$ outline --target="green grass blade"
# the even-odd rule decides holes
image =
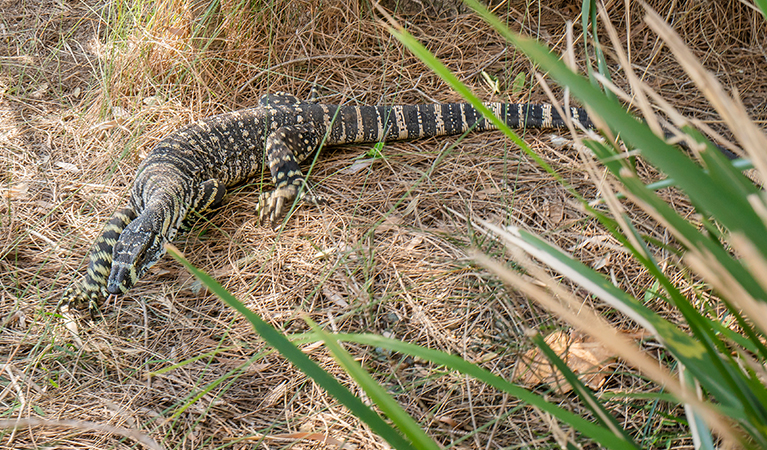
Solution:
[[[576,375],[559,356],[555,353],[540,334],[535,334],[531,339],[544,354],[551,363],[553,363],[584,403],[592,412],[597,421],[603,426],[607,428],[617,435],[622,435],[627,442],[633,442],[631,438],[620,425],[616,420],[599,401],[591,390],[584,385]]]
[[[753,377],[745,376],[738,364],[730,355],[730,349],[722,341],[716,328],[710,325],[711,321],[701,315],[663,274],[660,268],[652,261],[642,263],[662,284],[684,316],[698,343],[704,347],[710,364],[691,365],[672,349],[672,353],[686,365],[689,371],[693,372],[703,386],[711,392],[725,407],[737,409],[736,415],[745,427],[750,423],[767,423],[767,412],[764,407],[764,401],[767,397],[767,390],[763,384]],[[636,196],[652,208],[673,226],[676,226],[689,242],[699,241],[696,247],[710,249],[724,267],[730,266],[731,273],[742,274],[745,270],[720,247],[704,236],[645,186],[635,177],[616,173],[619,180]],[[724,301],[750,341],[748,348],[755,348],[761,355],[765,354],[764,345],[750,323],[743,319],[739,310],[727,303],[725,296]],[[753,420],[744,420],[749,417]]]
[[[691,314],[690,329],[696,333],[695,337],[690,336],[643,305],[611,283],[605,277],[534,235],[521,230],[515,230],[511,233],[489,224],[482,223],[505,241],[523,249],[532,256],[571,279],[610,305],[633,319],[654,334],[665,347],[694,375],[696,379],[720,404],[716,406],[722,414],[736,421],[763,446],[767,445],[767,434],[757,425],[767,423],[767,416],[763,400],[767,395],[765,387],[758,378],[744,374],[739,364],[728,355],[718,352],[715,334],[706,329],[707,322]]]
[[[711,432],[704,420],[691,406],[685,404],[685,413],[688,418],[688,420],[696,449],[707,450],[713,450],[715,449]],[[695,380],[691,374],[681,366],[680,369],[682,378],[688,386],[692,386],[695,384]]]
[[[306,319],[316,335],[322,340],[342,367],[359,385],[376,405],[396,426],[419,449],[439,450],[440,448],[421,428],[419,424],[389,395],[384,388],[373,379],[354,359],[349,353],[340,346],[336,335],[325,332],[313,321]]]
[[[599,40],[596,2],[592,0],[584,0],[581,9],[582,21],[582,25],[584,36],[584,52],[589,54],[588,45],[589,22],[591,25],[591,36],[594,42],[594,53],[596,57],[598,70],[600,74],[608,80],[611,80],[611,76],[606,59],[603,52]],[[597,82],[593,75],[593,70],[590,64],[587,66],[589,78],[593,85],[597,87]],[[607,89],[604,94],[613,99],[615,95]]]
[[[413,36],[403,30],[390,29],[391,33],[425,64],[439,76],[486,118],[490,121],[514,143],[519,147],[542,168],[550,174],[575,197],[582,200],[580,194],[569,186],[567,182],[544,160],[536,153],[502,120],[494,115],[470,90],[467,86],[463,83]]]
[[[264,355],[255,355],[248,360],[247,362],[217,378],[201,389],[194,395],[188,395],[183,404],[183,405],[172,414],[169,419],[176,420],[189,408],[215,389],[225,382],[236,376],[238,372],[241,372],[250,364],[261,358]]]
[[[689,246],[709,254],[731,274],[744,287],[753,295],[764,295],[763,289],[744,268],[740,262],[734,259],[719,243],[704,235],[655,194],[637,178],[621,170],[623,166],[615,157],[610,148],[598,142],[586,141],[586,144],[635,197],[639,199],[664,219]],[[663,282],[664,287],[673,297],[674,303],[692,325],[699,324],[694,317],[702,317],[687,305],[687,301],[664,275],[654,262],[646,261],[642,253],[635,252],[633,248],[628,247],[634,255],[659,281]],[[732,314],[736,319],[750,345],[740,344],[759,353],[763,358],[767,357],[767,349],[751,323],[744,318],[741,311],[729,303],[724,295],[723,300]],[[700,328],[692,328],[696,334],[713,332],[713,328],[702,324]],[[732,168],[721,168],[720,177],[727,177]],[[723,157],[711,165],[711,168],[720,163],[730,165]],[[745,187],[738,188],[748,195],[754,187]],[[648,248],[643,254],[650,254]],[[721,349],[723,355],[729,352]],[[740,183],[736,178],[734,184]],[[717,159],[717,155],[710,155]]]
[[[270,345],[278,351],[295,366],[351,411],[358,418],[364,422],[376,433],[397,449],[416,449],[403,436],[332,376],[312,360],[282,334],[260,318],[257,314],[251,311],[205,272],[198,269],[189,263],[177,249],[170,245],[166,245],[167,252],[180,262],[210,290],[226,303],[248,319],[258,334]]]
[[[755,2],[759,8],[765,20],[767,21],[767,0],[755,0]]]
[[[655,191],[677,185],[676,181],[671,177],[669,177],[655,182],[649,183],[646,185],[648,189]],[[736,159],[729,162],[733,168],[739,171],[746,170],[754,168],[752,161],[745,159]],[[621,193],[616,193],[616,198],[622,199],[626,197]],[[709,173],[706,169],[704,172]]]
[[[693,202],[712,214],[726,227],[732,232],[738,231],[750,238],[764,256],[767,257],[767,228],[745,198],[741,197],[728,198],[720,194],[730,189],[708,175],[680,151],[649,131],[646,126],[627,113],[621,104],[607,97],[587,80],[572,71],[550,50],[536,41],[511,32],[501,21],[475,0],[464,0],[485,20],[492,25],[508,40],[544,69],[557,82],[569,88],[571,93],[583,101],[614,130],[619,130],[623,140],[632,147],[641,149],[642,155],[663,172],[673,175],[680,188],[684,190]]]
[[[639,179],[624,172],[620,160],[615,158],[615,154],[606,146],[594,141],[583,141],[618,179],[629,190],[640,200],[651,206],[667,223],[677,234],[683,236],[688,246],[704,250],[714,256],[719,263],[723,265],[754,298],[767,298],[767,294],[760,285],[743,267],[740,262],[733,260],[723,248],[701,234],[697,228],[681,217],[670,207],[645,186]]]
[[[607,448],[620,449],[639,448],[631,440],[627,441],[623,433],[613,433],[606,427],[596,424],[568,411],[563,409],[539,395],[531,392],[457,356],[397,340],[370,334],[345,334],[339,333],[334,336],[340,342],[353,342],[387,349],[420,358],[465,374],[546,412],[572,427],[579,432]]]
[[[629,148],[640,149],[641,155],[663,172],[668,174],[689,197],[694,206],[708,219],[709,215],[733,234],[746,237],[762,257],[767,257],[767,227],[750,203],[758,198],[758,190],[709,142],[695,130],[684,130],[705,148],[700,153],[703,167],[696,164],[685,154],[650,131],[648,127],[628,114],[620,103],[603,94],[599,88],[573,72],[549,49],[535,41],[513,33],[476,0],[464,0],[508,40],[590,107],[590,111],[601,118],[611,130],[618,132]],[[767,435],[764,431],[767,415],[764,401],[767,391],[763,382],[732,356],[732,341],[723,341],[724,335],[710,326],[711,320],[702,313],[665,277],[638,233],[629,225],[625,231],[634,235],[642,248],[630,249],[669,294],[668,300],[681,311],[693,336],[688,336],[679,329],[662,319],[604,280],[599,281],[600,275],[578,262],[569,263],[559,258],[558,251],[525,232],[517,230],[513,233],[521,239],[514,244],[524,248],[532,255],[569,277],[633,318],[653,332],[703,387],[705,392],[720,402],[718,408],[737,421],[754,439],[756,445],[767,446]],[[742,263],[731,255],[718,240],[723,237],[713,225],[706,225],[712,235],[705,236],[648,189],[634,174],[624,155],[618,155],[607,146],[592,142],[587,144],[610,170],[639,201],[640,205],[667,224],[695,261],[710,261],[717,268],[721,267],[747,291],[750,297],[762,302],[767,300],[764,289]],[[747,348],[756,349],[760,356],[764,355],[763,334],[727,298],[723,291],[723,301],[743,331],[744,338],[751,341]],[[705,432],[698,437],[700,445],[705,445]]]
[[[209,352],[204,353],[177,363],[162,368],[148,373],[146,377],[151,377],[164,374],[183,367],[187,365],[207,358],[214,357],[221,353],[229,351],[236,347],[223,347],[221,348],[217,348]]]
[[[571,279],[608,304],[630,317],[656,336],[676,357],[699,376],[702,384],[713,391],[721,402],[728,406],[740,405],[738,398],[722,384],[719,374],[711,371],[716,364],[704,345],[652,311],[625,292],[616,287],[602,275],[536,236],[523,230],[514,229],[507,231],[486,223],[482,223],[501,238],[509,245],[517,246],[543,263]],[[741,413],[740,419],[746,419]]]

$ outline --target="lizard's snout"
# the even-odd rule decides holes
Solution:
[[[113,265],[107,284],[107,289],[110,294],[125,294],[133,285],[137,277],[135,271],[132,267],[126,267],[119,263]]]

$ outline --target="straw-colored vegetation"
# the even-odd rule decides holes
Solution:
[[[365,104],[461,101],[459,97],[391,35],[381,17],[367,2],[273,0],[269,2],[213,2],[188,0],[44,2],[0,2],[0,159],[3,169],[0,233],[0,421],[26,421],[0,434],[2,448],[128,448],[151,439],[167,448],[323,448],[328,445],[386,449],[385,442],[277,354],[269,352],[247,322],[210,294],[176,261],[165,257],[129,294],[107,303],[102,321],[80,321],[75,334],[54,311],[64,289],[82,274],[85,254],[107,217],[124,203],[137,163],[160,137],[195,118],[254,105],[262,92],[285,91],[306,97],[315,83],[326,102]],[[504,249],[476,230],[467,217],[524,228],[544,237],[609,277],[615,284],[673,322],[679,313],[659,298],[652,277],[555,181],[496,132],[385,145],[381,157],[372,158],[371,146],[324,150],[310,173],[316,188],[334,201],[320,208],[301,206],[278,233],[258,224],[254,215],[261,179],[231,195],[221,213],[175,243],[193,264],[209,273],[270,324],[288,334],[306,331],[305,314],[328,331],[376,333],[460,356],[510,380],[526,370],[531,357],[527,328],[550,334],[566,324],[497,280],[467,258],[472,247],[497,255]],[[470,378],[379,348],[346,343],[345,347],[440,444],[462,448],[550,448],[579,435],[539,411]],[[534,82],[535,67],[478,17],[455,5],[418,12],[410,3],[405,15],[392,14],[484,100],[548,101],[543,89]],[[734,88],[758,124],[764,118],[764,18],[742,2],[653,4],[723,84]],[[682,407],[660,394],[663,390],[618,360],[600,368],[610,372],[594,386],[623,426],[643,447],[686,448],[693,446]],[[637,74],[675,108],[722,132],[721,120],[642,19],[641,8],[612,1],[609,17]],[[510,2],[493,10],[514,29],[535,37],[561,52],[566,49],[565,22],[580,22],[578,6]],[[587,200],[599,197],[596,180],[576,151],[547,132],[524,132],[524,140]],[[713,296],[701,279],[680,266],[673,253],[658,250],[662,268],[689,299]],[[623,332],[637,332],[637,325],[563,278],[560,286]],[[674,240],[665,227],[628,202],[625,213],[639,231],[669,245]],[[303,350],[358,394],[362,393],[321,345],[307,345]],[[547,399],[587,418],[589,414],[573,395],[553,388]],[[697,219],[689,201],[673,188],[660,193],[680,214]],[[641,343],[646,355],[665,363],[671,358],[654,340]],[[656,180],[659,174],[640,159],[635,167],[643,181]],[[606,35],[602,38],[610,64],[619,64]],[[613,82],[628,90],[628,82],[616,67]],[[583,45],[576,43],[575,62],[584,68]],[[482,74],[498,80],[497,90]],[[528,385],[544,394],[549,387]]]

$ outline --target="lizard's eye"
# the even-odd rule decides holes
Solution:
[[[148,240],[144,242],[138,252],[137,251],[135,266],[140,269],[143,265],[144,260],[145,260],[147,255],[147,251],[150,245],[150,241]]]

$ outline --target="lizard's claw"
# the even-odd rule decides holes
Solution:
[[[257,209],[260,221],[268,220],[273,227],[276,224],[296,198],[301,202],[309,202],[317,205],[326,203],[324,197],[316,195],[293,184],[282,186],[270,191],[264,192],[260,195]]]
[[[76,283],[66,290],[58,306],[58,311],[65,315],[69,315],[72,309],[80,310],[87,306],[92,318],[99,316],[99,309],[108,293],[99,289],[96,285],[90,289],[86,288],[82,281]]]

